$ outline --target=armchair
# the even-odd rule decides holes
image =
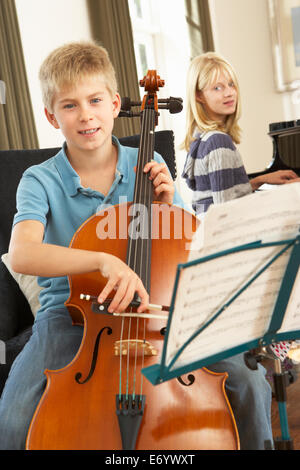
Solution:
[[[0,264],[0,339],[5,350],[5,361],[0,356],[0,396],[2,391],[12,363],[17,355],[25,345],[31,335],[35,309],[34,303],[37,297],[38,287],[34,276],[17,275],[9,270],[5,255],[8,249],[13,218],[16,211],[16,192],[18,184],[24,171],[30,166],[40,163],[53,156],[58,152],[60,148],[51,148],[36,150],[16,150],[0,151],[0,186],[2,195],[0,209],[0,256],[2,260]],[[176,169],[173,131],[157,131],[155,135],[155,150],[162,155],[168,166],[174,180],[176,177]],[[136,135],[119,139],[122,144],[133,147],[138,147],[140,136]]]

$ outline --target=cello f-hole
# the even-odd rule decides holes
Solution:
[[[188,387],[192,385],[195,381],[195,376],[193,374],[189,374],[187,377],[187,379],[190,381],[187,383],[183,380],[181,376],[177,377],[178,382],[182,385]],[[160,330],[160,333],[163,337],[166,333],[166,327],[162,327]]]
[[[188,386],[194,385],[193,384],[195,381],[195,376],[193,374],[189,374],[187,377],[187,378],[189,381],[189,383],[184,382],[181,376],[177,377],[177,379],[181,385],[189,387]]]
[[[77,372],[75,375],[75,381],[80,385],[84,384],[90,380],[93,375],[96,365],[98,356],[99,346],[100,341],[103,331],[107,329],[107,333],[108,335],[112,334],[112,329],[109,327],[103,327],[99,332],[96,338],[93,353],[90,370],[86,378],[87,379],[81,380],[82,374],[81,372]]]
[[[163,337],[165,335],[166,331],[166,327],[162,327],[160,330],[160,333]]]

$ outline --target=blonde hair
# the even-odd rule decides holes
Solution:
[[[57,48],[49,54],[42,64],[40,69],[39,76],[42,92],[43,101],[46,108],[52,113],[52,107],[54,94],[63,87],[74,86],[83,78],[89,75],[101,74],[109,91],[112,96],[117,92],[117,82],[114,69],[107,52],[103,47],[91,41],[83,41],[70,43]]]
[[[236,75],[231,65],[222,57],[216,53],[212,52],[208,52],[194,58],[191,63],[188,71],[187,80],[187,108],[186,131],[186,136],[182,146],[188,151],[191,143],[194,139],[195,130],[198,128],[201,132],[206,132],[214,130],[225,132],[230,135],[235,143],[240,143],[240,136],[241,130],[238,124],[238,120],[240,116],[240,95],[238,83]],[[227,74],[233,82],[237,91],[237,104],[235,112],[227,117],[224,123],[212,120],[207,116],[201,102],[196,101],[196,92],[202,91],[205,87],[215,83],[222,72]]]

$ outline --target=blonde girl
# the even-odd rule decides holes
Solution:
[[[188,152],[184,168],[183,175],[189,188],[193,190],[193,207],[196,213],[205,212],[212,203],[221,203],[248,194],[257,189],[264,183],[275,184],[281,184],[299,179],[292,170],[280,171],[259,176],[249,180],[236,144],[240,143],[241,130],[238,122],[241,113],[239,84],[235,72],[230,63],[217,53],[209,52],[193,58],[189,68],[187,78],[187,115],[186,134],[183,146]]]

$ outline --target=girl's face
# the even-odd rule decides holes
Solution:
[[[226,117],[234,113],[237,105],[237,90],[231,78],[227,74],[221,73],[218,77],[216,82],[214,82],[206,87],[201,91],[196,91],[196,101],[201,103],[207,115],[211,120],[225,122]]]

